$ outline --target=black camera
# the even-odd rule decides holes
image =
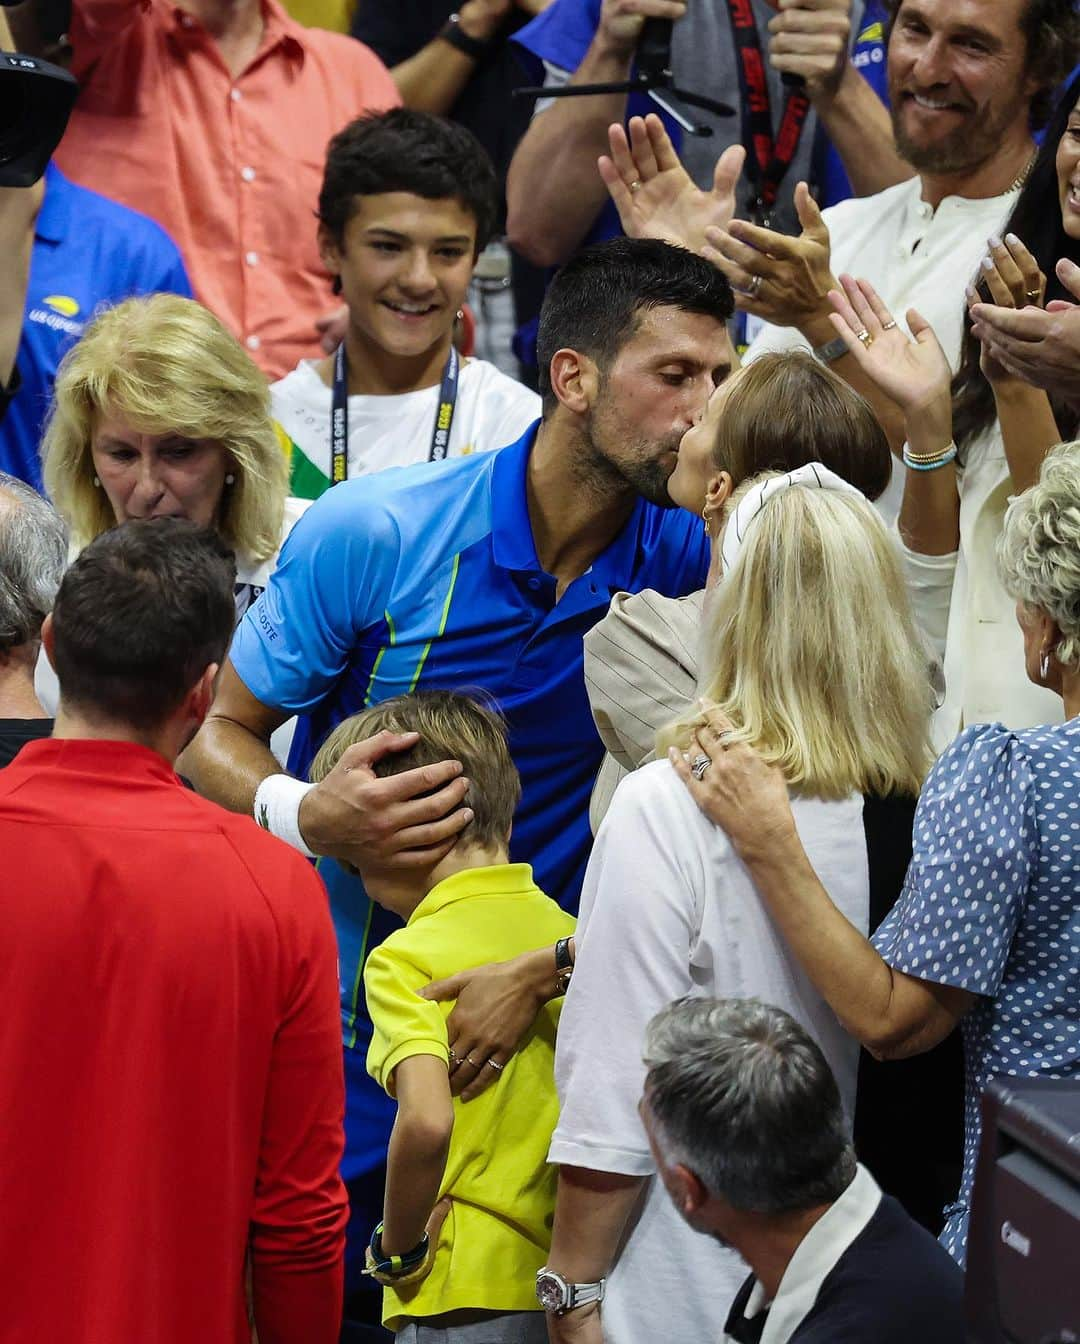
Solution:
[[[0,187],[29,187],[41,177],[52,153],[62,137],[78,90],[78,83],[68,71],[32,56],[11,52],[0,52]]]

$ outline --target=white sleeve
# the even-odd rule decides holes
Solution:
[[[657,784],[656,771],[671,769],[666,762],[649,766],[622,782],[600,830],[585,877],[573,975],[560,1018],[556,1048],[556,1078],[561,1110],[549,1153],[550,1162],[630,1175],[649,1175],[655,1170],[637,1110],[645,1074],[642,1054],[646,1025],[659,1010],[691,990],[691,952],[699,931],[698,898],[703,884],[695,881],[694,866],[702,867],[702,847],[689,832],[685,817]]]
[[[901,540],[899,544],[904,573],[916,620],[939,659],[944,659],[952,595],[959,552],[942,555],[927,555],[912,551]]]

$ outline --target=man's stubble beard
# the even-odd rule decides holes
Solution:
[[[586,420],[581,456],[575,461],[575,476],[584,488],[605,499],[628,491],[665,510],[679,507],[668,493],[668,482],[672,473],[661,466],[655,454],[655,445],[636,444],[647,451],[631,455],[624,463],[616,464],[599,447],[598,438],[610,438],[615,428],[598,425],[595,409]],[[674,435],[666,451],[677,451],[681,438]]]
[[[989,122],[983,114],[986,109],[972,108],[969,118],[953,131],[927,145],[922,145],[910,139],[904,131],[901,111],[905,95],[899,90],[890,90],[892,128],[898,154],[919,173],[948,175],[974,171],[991,160],[1002,141],[1004,132],[1014,123],[1023,104],[1020,99]]]

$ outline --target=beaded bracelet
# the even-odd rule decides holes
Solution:
[[[939,452],[932,454],[915,454],[911,452],[906,441],[902,452],[903,461],[908,468],[918,471],[933,471],[954,461],[957,455],[957,450],[955,442],[951,442]]]

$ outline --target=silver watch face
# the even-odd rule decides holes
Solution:
[[[536,1280],[536,1297],[543,1310],[550,1312],[562,1311],[566,1306],[569,1298],[569,1286],[564,1278],[556,1272],[543,1269],[538,1272]]]

